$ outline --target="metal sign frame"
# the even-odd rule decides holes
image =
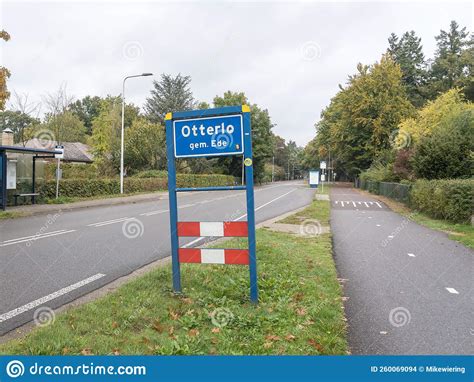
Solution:
[[[177,193],[193,191],[213,191],[246,190],[248,239],[248,259],[250,282],[250,300],[254,303],[258,302],[257,264],[256,259],[256,246],[255,223],[253,168],[251,125],[251,117],[249,105],[238,106],[170,113],[166,115],[165,119],[167,150],[168,180],[170,223],[173,287],[174,293],[181,293],[181,275],[179,255],[178,218]],[[245,185],[239,186],[200,187],[194,188],[186,187],[180,188],[176,187],[176,163],[174,135],[174,122],[181,120],[195,120],[226,116],[240,114],[243,121],[243,157],[245,166]],[[240,153],[223,153],[222,156],[242,155]],[[215,155],[198,155],[194,157],[216,156]]]

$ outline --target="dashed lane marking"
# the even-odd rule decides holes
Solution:
[[[1,247],[18,244],[20,243],[39,240],[40,239],[46,238],[69,233],[77,231],[75,230],[59,230],[61,231],[56,231],[42,234],[38,234],[27,237],[12,239],[5,241],[0,244],[0,248]]]
[[[105,274],[99,273],[95,275],[59,290],[46,296],[40,298],[29,303],[12,310],[6,313],[0,315],[0,323],[10,319],[23,313],[33,309],[43,304],[66,294],[72,291],[84,286],[105,276]]]
[[[449,287],[444,288],[450,293],[453,294],[459,294],[459,293],[455,288]]]

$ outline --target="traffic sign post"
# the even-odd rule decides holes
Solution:
[[[173,289],[175,293],[182,293],[180,263],[229,264],[248,265],[250,278],[250,298],[253,303],[258,303],[254,198],[252,145],[250,109],[246,104],[242,106],[169,113],[165,116],[166,130],[170,223],[173,281]],[[177,200],[177,193],[187,191],[219,191],[221,190],[245,190],[247,205],[247,222],[179,222]],[[230,156],[232,155],[243,155],[243,161],[245,176],[245,185],[239,186],[197,187],[176,187],[176,158],[189,158],[219,156]],[[190,237],[244,236],[248,237],[248,249],[231,249],[179,248],[179,237]]]

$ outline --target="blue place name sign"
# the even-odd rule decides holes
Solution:
[[[242,115],[238,114],[236,115],[231,115],[191,119],[177,120],[173,121],[173,133],[175,156],[176,158],[185,157],[195,157],[218,156],[243,154],[243,124]]]

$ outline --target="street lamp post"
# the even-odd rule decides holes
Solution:
[[[142,74],[127,76],[123,79],[122,94],[122,105],[121,128],[121,142],[120,165],[120,193],[123,194],[124,176],[124,124],[125,102],[125,83],[127,79],[132,78],[139,77],[152,76],[152,73],[142,73]]]

